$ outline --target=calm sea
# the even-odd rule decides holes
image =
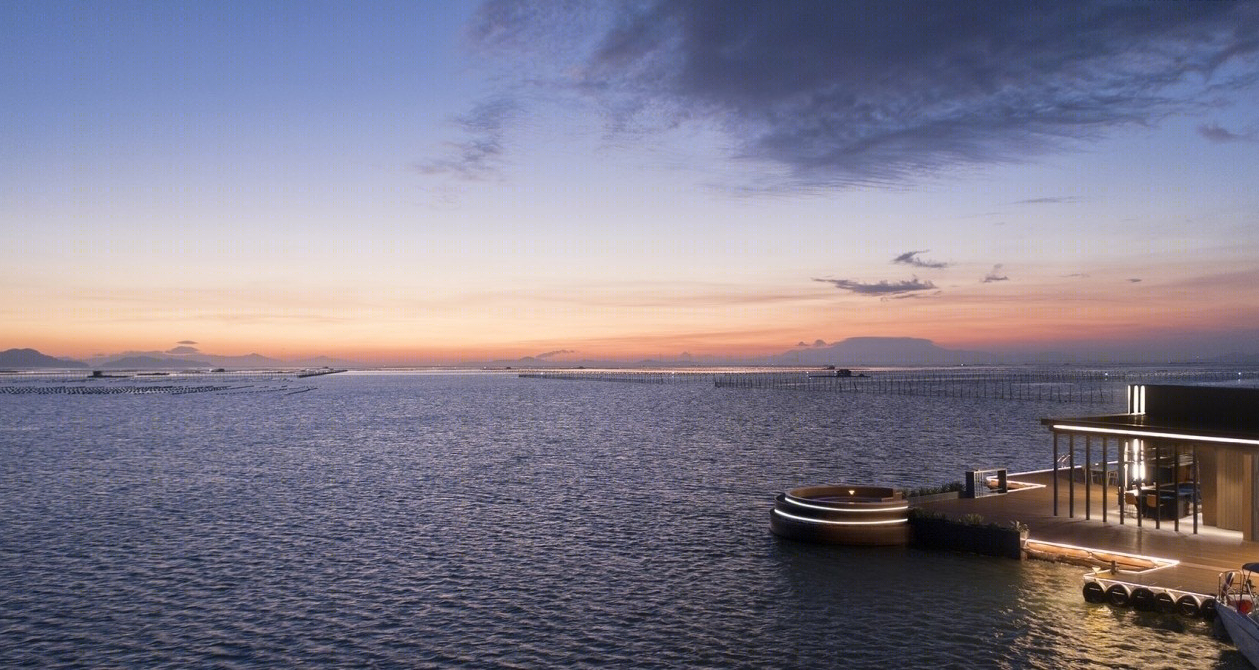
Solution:
[[[1008,467],[1013,471],[1049,467],[1050,437],[1036,419],[1122,409],[1097,405],[727,388],[698,383],[657,385],[523,379],[504,374],[343,374],[296,380],[262,379],[211,392],[180,394],[0,394],[0,667],[359,667],[912,668],[1247,667],[1238,653],[1210,638],[1208,624],[1085,604],[1080,595],[1080,568],[938,552],[813,546],[778,540],[767,529],[774,494],[798,484],[863,481],[913,487],[956,480],[970,467]],[[0,384],[30,387],[51,382],[9,379]],[[104,380],[92,384],[136,385],[137,380]],[[193,384],[157,379],[143,384]]]

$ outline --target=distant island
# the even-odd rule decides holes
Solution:
[[[88,364],[78,361],[48,356],[34,349],[27,348],[19,349],[15,348],[0,352],[0,368],[33,369],[65,369],[69,368],[76,369],[87,368]]]
[[[240,356],[225,356],[206,354],[187,347],[181,347],[188,352],[126,352],[119,354],[92,357],[87,362],[70,359],[52,357],[30,348],[15,348],[0,352],[0,369],[26,370],[35,369],[83,369],[87,368],[115,370],[175,370],[219,368],[238,369],[283,368],[357,368],[368,367],[357,362],[321,356],[307,359],[284,361],[254,353]],[[168,355],[172,353],[192,355]]]
[[[796,348],[779,353],[760,356],[693,356],[685,353],[676,358],[647,359],[635,361],[588,359],[562,361],[546,356],[530,356],[514,359],[501,359],[483,362],[482,366],[501,368],[608,367],[623,367],[627,366],[654,367],[682,366],[691,367],[743,365],[766,366],[820,366],[922,365],[995,364],[1001,362],[999,355],[983,352],[952,350],[940,347],[928,339],[904,337],[854,337],[830,344],[819,341],[813,345],[800,344]]]
[[[676,356],[642,359],[573,357],[574,351],[560,350],[509,359],[478,360],[472,359],[404,363],[386,362],[365,363],[323,356],[284,361],[256,353],[227,356],[206,353],[186,344],[164,351],[130,351],[92,356],[84,361],[48,356],[32,348],[12,349],[0,352],[0,370],[42,369],[80,369],[148,371],[172,371],[202,369],[248,369],[309,368],[362,369],[400,367],[409,368],[496,369],[609,368],[757,366],[858,368],[872,366],[944,366],[967,365],[1089,365],[1178,364],[1259,365],[1259,353],[1249,352],[1203,355],[1193,347],[1166,346],[1072,351],[1020,351],[999,353],[945,348],[926,338],[861,336],[828,343],[820,339],[775,353],[752,355],[693,355],[684,351]]]

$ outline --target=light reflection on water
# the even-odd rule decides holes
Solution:
[[[1092,413],[1111,408],[959,399],[534,380],[494,375],[342,375],[316,378],[316,391],[298,395],[0,396],[0,665],[287,665],[750,667],[1246,667],[1236,652],[1208,637],[1206,624],[1087,605],[1080,596],[1079,568],[904,549],[843,549],[780,541],[767,532],[773,494],[798,484],[844,481],[916,486],[958,479],[966,467],[1007,466],[1014,470],[1048,467],[1049,436],[1036,420],[1042,416]]]

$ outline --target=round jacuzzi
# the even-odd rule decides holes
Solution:
[[[836,544],[865,545],[905,545],[909,540],[908,503],[897,491],[889,487],[846,485],[828,485],[797,488],[777,496],[775,506],[771,513],[771,531],[777,535],[791,539]]]

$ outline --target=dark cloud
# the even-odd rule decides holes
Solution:
[[[811,345],[814,347],[823,347],[827,346],[827,344],[824,340],[818,339]]]
[[[918,257],[921,254],[928,253],[930,250],[921,250],[917,251],[909,251],[902,254],[893,259],[892,263],[906,264],[916,267],[932,269],[940,269],[948,267],[949,263],[929,261]]]
[[[1001,274],[1003,266],[1002,264],[996,264],[988,274],[983,278],[982,283],[991,283],[1001,281],[1008,281],[1009,277]]]
[[[1010,204],[1017,205],[1044,204],[1061,204],[1078,202],[1079,198],[1071,196],[1062,196],[1058,197],[1040,197],[1016,201]]]
[[[1140,278],[1130,278],[1126,280],[1131,283],[1139,283],[1143,280]]]
[[[1210,141],[1221,143],[1225,143],[1250,140],[1256,139],[1252,133],[1236,133],[1222,127],[1217,124],[1203,124],[1198,127],[1198,133]]]
[[[1259,79],[1259,2],[1016,2],[977,0],[965,2],[887,1],[655,0],[585,4],[491,0],[482,7],[469,33],[475,43],[503,58],[518,82],[541,82],[549,93],[568,92],[603,109],[615,129],[631,125],[665,128],[694,120],[718,125],[735,141],[734,156],[785,166],[789,182],[803,186],[843,186],[898,183],[958,167],[1024,160],[1041,153],[1079,146],[1119,127],[1153,125],[1167,115],[1204,109]]]
[[[535,358],[540,359],[546,359],[560,355],[578,353],[573,350],[562,349],[560,350],[550,351],[536,355]]]
[[[195,345],[199,343],[195,341],[185,340],[184,341],[180,341],[175,344],[184,345]]]
[[[928,290],[936,288],[932,282],[919,280],[916,276],[909,280],[890,282],[886,280],[873,283],[865,283],[853,280],[841,279],[826,279],[814,278],[813,281],[831,284],[837,288],[861,295],[890,296]]]
[[[507,124],[517,113],[519,108],[515,101],[506,97],[495,97],[478,103],[467,113],[455,119],[454,123],[466,137],[462,140],[447,142],[443,155],[414,165],[418,172],[429,175],[445,175],[468,181],[480,181],[500,178],[505,148],[504,142]]]
[[[1086,273],[1070,273],[1072,274],[1060,275],[1064,278],[1086,278],[1090,275]]]

